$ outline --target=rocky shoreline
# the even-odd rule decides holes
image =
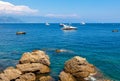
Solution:
[[[0,81],[56,81],[55,79],[50,76],[49,77],[50,69],[50,59],[48,55],[43,51],[39,50],[35,50],[31,52],[28,52],[24,53],[20,59],[18,65],[17,63],[16,67],[9,67],[5,69],[1,74],[0,72]],[[99,72],[98,71],[95,66],[89,63],[88,62],[86,59],[78,56],[76,56],[71,59],[65,62],[65,64],[62,72],[60,72],[59,77],[58,75],[59,79],[58,81],[110,81],[112,80],[105,79],[101,73]],[[36,75],[40,75],[39,77]]]

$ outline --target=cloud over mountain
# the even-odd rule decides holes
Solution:
[[[0,14],[3,15],[5,14],[10,15],[30,15],[28,14],[36,15],[38,12],[39,11],[35,9],[31,9],[30,7],[23,5],[15,5],[11,3],[3,1],[0,1]]]

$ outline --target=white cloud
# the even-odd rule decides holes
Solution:
[[[49,14],[45,15],[45,17],[49,17],[60,18],[78,18],[80,17],[76,14]]]
[[[38,10],[29,8],[28,6],[20,5],[14,5],[8,2],[2,1],[0,1],[0,14],[2,15],[6,14],[11,15],[28,15],[29,14],[34,15],[38,13]]]

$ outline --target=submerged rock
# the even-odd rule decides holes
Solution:
[[[16,35],[19,35],[26,34],[26,32],[16,32]]]
[[[64,49],[56,49],[55,52],[58,53],[75,53],[73,51]]]
[[[119,30],[115,29],[116,30],[112,30],[112,32],[119,32]]]
[[[58,49],[54,51],[57,53],[61,53],[61,50]]]
[[[57,53],[68,52],[69,52],[69,50],[61,49],[56,49],[55,52]]]

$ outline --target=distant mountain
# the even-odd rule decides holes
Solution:
[[[0,23],[46,23],[44,22],[52,23],[65,23],[66,22],[67,23],[81,21],[79,19],[75,19],[71,18],[73,19],[69,18],[59,18],[51,17],[37,16],[0,16]]]
[[[68,23],[72,22],[76,22],[80,21],[80,19],[68,18],[59,18],[51,17],[37,16],[22,16],[17,18],[21,19],[19,20],[24,20],[24,22],[29,23],[46,23],[44,22],[53,23],[66,23],[64,22]]]
[[[1,16],[0,17],[0,23],[19,23],[24,22],[18,18],[14,17]]]

